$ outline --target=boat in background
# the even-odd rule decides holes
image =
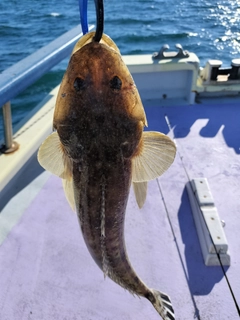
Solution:
[[[177,319],[222,319],[239,319],[240,289],[240,240],[238,236],[240,228],[239,210],[240,168],[240,59],[231,60],[228,68],[222,68],[220,60],[209,60],[205,67],[201,67],[198,57],[194,53],[186,51],[178,43],[177,50],[170,52],[167,44],[156,54],[122,56],[136,83],[144,105],[148,121],[148,130],[163,132],[175,140],[178,149],[175,162],[163,176],[150,182],[146,202],[143,208],[139,211],[131,189],[127,208],[125,229],[127,250],[135,270],[148,285],[168,293],[171,297]],[[80,234],[77,218],[71,211],[64,196],[60,179],[42,170],[36,159],[36,153],[41,143],[52,131],[52,119],[58,87],[52,90],[45,99],[38,104],[34,110],[13,129],[13,140],[9,101],[40,77],[70,53],[80,34],[78,26],[27,58],[6,70],[0,76],[0,104],[4,109],[5,136],[0,156],[0,302],[1,320],[22,319],[98,319],[159,319],[158,314],[147,301],[135,298],[104,277],[89,255]]]

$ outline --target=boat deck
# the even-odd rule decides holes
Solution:
[[[171,297],[177,320],[188,320],[192,319],[213,320],[240,319],[231,291],[221,266],[205,267],[186,188],[189,178],[207,177],[220,216],[226,223],[224,230],[228,241],[231,258],[231,266],[224,269],[237,303],[240,304],[240,240],[238,236],[240,228],[240,152],[239,99],[225,99],[214,103],[209,101],[191,106],[182,106],[160,107],[156,104],[145,108],[149,125],[148,130],[157,130],[175,138],[178,151],[175,161],[168,171],[157,180],[149,182],[148,193],[144,207],[139,211],[131,189],[127,208],[125,228],[126,245],[130,260],[140,277],[151,287],[167,293]],[[25,168],[11,192],[6,187],[0,201],[1,212],[0,221],[0,320],[26,319],[43,320],[109,320],[160,319],[158,314],[146,299],[135,297],[104,276],[89,254],[82,238],[76,215],[71,210],[64,196],[60,179],[41,170],[34,155],[29,165]]]

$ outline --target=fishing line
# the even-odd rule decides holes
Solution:
[[[172,235],[173,233],[174,240],[177,250],[179,257],[183,270],[187,283],[190,294],[195,311],[195,312],[194,318],[198,318],[196,319],[201,320],[200,313],[198,308],[194,297],[192,293],[190,288],[188,276],[187,274],[181,253],[178,243],[173,226],[171,221],[170,214],[168,210],[167,206],[163,193],[160,183],[158,179],[156,179],[163,203],[167,216],[168,221],[171,229]]]
[[[96,30],[95,35],[93,39],[93,41],[98,42],[101,40],[104,28],[104,7],[103,0],[95,0],[96,16]],[[83,35],[87,33],[88,33],[89,29],[88,28],[87,9],[87,0],[79,0],[79,1],[80,21],[82,29]]]
[[[101,40],[103,32],[104,26],[104,9],[103,0],[95,0],[96,14],[96,18],[97,22],[96,31],[95,35],[93,39],[95,42],[99,42]]]
[[[79,0],[79,5],[80,17],[80,21],[82,29],[83,35],[87,33],[88,33],[89,29],[88,28],[87,9],[87,1],[89,0]]]
[[[222,271],[228,286],[232,297],[239,316],[240,318],[240,309],[238,304],[234,293],[232,289],[226,273],[223,265],[221,260],[220,253],[218,252],[211,235],[210,233],[206,222],[205,219],[203,219],[206,227],[207,227],[208,232],[213,245],[219,261]],[[183,158],[180,153],[178,149],[177,148],[177,152],[179,156],[184,170],[190,185],[191,189],[193,193],[199,208],[203,216],[202,208],[201,210],[201,208],[197,200],[196,195],[194,191],[192,186],[190,177],[185,166],[184,161],[183,163]],[[172,130],[172,127],[169,120],[168,116],[165,113],[165,119],[168,126],[169,130]],[[176,145],[176,140],[174,137],[173,139]]]

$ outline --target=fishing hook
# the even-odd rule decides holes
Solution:
[[[104,26],[104,9],[103,0],[95,0],[96,16],[97,23],[95,35],[93,39],[93,41],[97,42],[101,42],[100,41],[102,37]],[[87,0],[79,0],[80,20],[83,34],[84,34],[88,33],[89,29],[88,28],[87,9]]]
[[[95,35],[93,39],[93,41],[97,42],[101,42],[100,41],[102,37],[104,26],[104,9],[103,0],[95,0],[96,14],[97,25]]]

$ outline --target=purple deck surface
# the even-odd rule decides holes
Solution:
[[[126,244],[130,260],[138,274],[148,286],[166,292],[171,297],[177,320],[188,320],[192,319],[211,320],[239,319],[235,305],[223,273],[220,267],[206,267],[203,262],[201,251],[185,186],[188,180],[185,168],[190,178],[207,177],[220,217],[226,221],[225,232],[228,240],[231,257],[231,266],[225,269],[238,303],[240,303],[240,240],[238,236],[240,228],[240,199],[239,195],[240,185],[240,130],[236,118],[236,105],[196,105],[191,107],[146,108],[150,130],[157,130],[175,136],[179,152],[173,165],[162,177],[149,183],[148,196],[143,209],[138,209],[132,190],[127,207],[125,229]],[[152,306],[146,299],[134,297],[109,279],[104,279],[103,274],[92,259],[83,241],[76,215],[72,213],[64,197],[60,179],[51,176],[38,195],[29,206],[17,225],[12,229],[0,248],[0,320],[40,319],[49,320],[102,320],[119,319],[124,320],[147,319],[156,320],[160,318]],[[173,129],[170,133],[164,116],[167,115]]]

